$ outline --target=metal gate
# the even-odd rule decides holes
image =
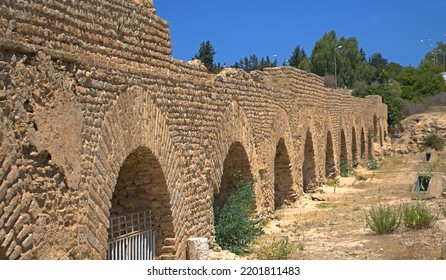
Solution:
[[[108,244],[107,259],[110,260],[155,260],[155,238],[153,220],[151,210],[139,212],[124,216],[115,217],[110,219],[110,227]]]

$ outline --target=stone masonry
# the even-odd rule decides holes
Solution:
[[[208,238],[211,249],[216,246],[213,231],[213,205],[223,203],[234,189],[234,174],[239,171],[243,176],[255,179],[257,213],[266,218],[271,217],[276,207],[293,202],[307,192],[311,192],[329,176],[337,176],[340,160],[357,161],[379,150],[387,138],[387,108],[378,95],[362,99],[353,97],[346,91],[325,88],[321,77],[288,67],[266,69],[248,74],[242,70],[226,68],[219,75],[209,74],[199,61],[185,62],[172,58],[168,22],[158,17],[151,1],[109,0],[1,0],[0,8],[0,259],[106,259],[109,217],[146,209],[152,210],[156,237],[156,254],[158,259],[187,259],[186,245],[189,238]]]

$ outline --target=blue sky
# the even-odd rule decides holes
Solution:
[[[357,37],[359,44],[366,53],[367,57],[376,52],[380,52],[390,62],[396,62],[406,66],[417,66],[426,53],[439,41],[446,42],[446,0],[377,0],[373,1],[355,0],[339,1],[257,0],[154,0],[158,15],[170,22],[173,58],[188,61],[195,55],[202,41],[210,40],[217,52],[214,61],[231,65],[245,56],[255,54],[259,57],[276,55],[280,64],[289,57],[297,44],[301,45],[310,57],[315,42],[326,33],[332,30],[336,31],[338,37]]]

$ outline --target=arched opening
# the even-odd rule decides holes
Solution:
[[[368,157],[371,157],[372,155],[373,149],[372,134],[371,136],[372,132],[372,131],[369,127],[367,140],[368,142],[367,141],[368,146],[367,149]]]
[[[292,190],[293,183],[291,169],[291,165],[290,160],[286,146],[283,138],[281,138],[278,143],[276,150],[276,154],[274,162],[274,184],[275,204],[275,208],[282,206],[287,200],[289,201],[293,194],[293,188]]]
[[[247,154],[243,146],[240,142],[234,142],[230,147],[228,153],[224,162],[223,170],[223,174],[221,180],[221,184],[218,193],[214,193],[214,208],[221,208],[225,204],[228,199],[236,190],[236,185],[239,176],[243,179],[253,179]]]
[[[307,193],[315,190],[316,184],[316,172],[315,159],[312,135],[310,131],[307,131],[306,136],[304,150],[304,159],[302,167],[303,187],[303,191]]]
[[[365,129],[361,128],[360,145],[360,156],[362,160],[365,156],[366,151],[365,147],[366,143],[364,130]]]
[[[340,163],[339,161],[340,166],[340,170],[341,176],[347,176],[344,174],[346,173],[349,167],[348,158],[347,146],[345,134],[344,130],[342,128],[341,133],[340,145],[341,143],[340,152]]]
[[[167,244],[166,240],[174,238],[173,219],[170,204],[170,199],[164,174],[157,158],[148,148],[140,147],[131,153],[126,159],[121,167],[111,201],[109,237],[109,244],[107,254],[107,259],[150,259],[156,256],[161,259],[170,257],[176,253],[171,244]]]
[[[357,165],[358,159],[358,153],[357,142],[356,131],[355,127],[352,127],[352,165],[355,166]]]
[[[375,114],[373,117],[373,134],[374,142],[378,142],[379,133],[378,124],[378,120]]]
[[[383,137],[381,126],[379,128],[379,143],[382,148],[383,145],[383,139],[382,135]]]
[[[330,132],[328,132],[327,135],[326,143],[325,172],[325,176],[328,178],[334,178],[336,175],[336,171],[334,155],[332,136]]]

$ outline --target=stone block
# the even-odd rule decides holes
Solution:
[[[188,258],[190,260],[208,260],[209,258],[209,247],[208,238],[191,238],[187,240]]]

